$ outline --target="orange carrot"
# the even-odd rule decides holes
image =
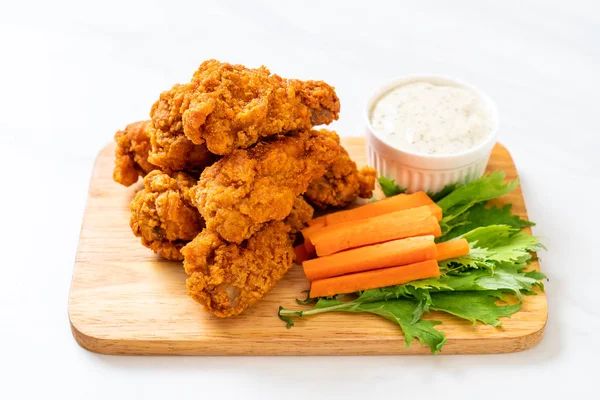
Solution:
[[[418,192],[411,194],[401,194],[367,204],[359,207],[330,214],[325,216],[327,226],[355,220],[373,217],[397,211],[429,205],[433,205],[435,210],[434,215],[439,216],[438,220],[441,220],[441,214],[442,210],[423,192]]]
[[[316,232],[320,231],[323,227],[316,225],[314,226],[310,226],[302,230],[301,232],[304,238],[304,245],[307,251],[308,255],[314,255],[315,253],[315,248],[312,242],[311,237],[316,234]]]
[[[428,235],[441,236],[441,230],[437,219],[433,216],[428,206],[416,208],[395,212],[375,217],[341,223],[320,229],[310,234],[310,241],[315,247],[318,256],[324,256],[348,249],[378,243],[415,236]]]
[[[436,204],[431,204],[429,205],[428,205],[433,215],[436,217],[437,221],[441,221],[443,216],[442,214],[443,212],[441,208]]]
[[[469,244],[467,240],[463,238],[459,239],[456,239],[445,242],[439,243],[437,245],[437,250],[438,254],[436,260],[441,261],[446,260],[451,258],[460,257],[465,255],[469,253],[470,249]]]
[[[311,239],[306,238],[304,242],[304,245],[308,256],[311,257],[315,255],[316,253],[316,249],[315,247],[310,240]]]
[[[428,260],[423,262],[402,266],[375,270],[312,281],[311,285],[310,296],[311,298],[351,293],[359,291],[384,287],[402,284],[415,280],[437,277],[441,276],[440,275],[439,267],[436,260]]]
[[[428,235],[396,240],[349,250],[327,256],[305,261],[302,263],[306,277],[312,281],[351,273],[362,272],[377,269],[411,264],[427,260],[436,259],[437,249],[433,235]]]
[[[439,223],[436,218],[436,220],[437,224],[435,224],[434,229],[432,233],[434,237],[438,237],[442,236],[442,232],[441,227]]]
[[[300,245],[294,247],[294,262],[298,264],[300,264],[310,259],[310,256],[306,249],[305,245],[304,244],[300,244]]]
[[[347,222],[361,219],[370,218],[376,216],[387,214],[392,212],[405,210],[406,209],[391,210],[387,211],[390,207],[386,205],[378,209],[376,214],[375,210],[371,210],[364,214],[357,214],[356,213],[352,220],[351,218],[346,221],[335,222],[341,219],[335,215],[339,213],[328,214],[326,217],[326,222],[325,226],[330,226],[339,223]],[[438,205],[434,203],[435,204],[422,205],[424,206],[410,207],[413,208],[417,208],[425,206],[429,207],[432,213],[439,222],[442,218],[442,209]],[[357,210],[362,207],[358,207],[350,210],[341,211],[342,212]],[[327,217],[332,216],[331,219]],[[375,204],[375,202],[369,204]]]
[[[326,226],[326,217],[324,214],[323,216],[315,218],[309,221],[308,222],[308,226],[311,227],[313,226],[324,227]]]

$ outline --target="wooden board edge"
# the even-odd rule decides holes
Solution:
[[[200,341],[194,340],[187,341],[151,340],[136,339],[130,340],[103,338],[84,333],[69,315],[70,328],[75,341],[83,348],[94,353],[110,355],[167,355],[200,356],[311,356],[344,355],[348,356],[365,355],[432,355],[428,347],[421,345],[416,339],[410,347],[405,347],[404,336],[387,340],[378,339],[370,340],[358,339],[330,340],[313,340],[313,346],[307,347],[304,339],[264,339],[255,341],[250,350],[244,347],[246,343],[237,343],[228,339]],[[502,354],[520,352],[535,347],[543,337],[546,325],[546,318],[543,325],[538,329],[523,335],[504,338],[449,339],[440,355],[451,355]]]

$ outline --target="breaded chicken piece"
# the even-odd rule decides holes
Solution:
[[[126,126],[124,130],[120,130],[114,135],[114,139],[117,145],[115,152],[115,167],[113,173],[113,178],[116,182],[129,187],[138,181],[139,176],[144,176],[157,167],[148,161],[148,155],[151,149],[150,138],[148,130],[151,124],[151,120],[134,122]]]
[[[285,218],[284,222],[291,227],[290,233],[295,234],[299,232],[303,229],[307,227],[308,222],[313,218],[314,210],[312,206],[304,200],[303,196],[298,196],[295,200],[291,211],[289,215]]]
[[[254,234],[268,221],[282,221],[290,212],[297,196],[305,192],[309,183],[325,173],[326,166],[338,156],[340,147],[327,133],[312,130],[299,132],[294,136],[280,136],[261,142],[249,149],[236,151],[204,170],[196,187],[192,188],[192,196],[195,204],[206,221],[207,227],[229,242],[240,243]]]
[[[375,187],[375,182],[377,178],[377,170],[371,167],[366,166],[359,170],[359,186],[358,197],[368,199],[372,198]]]
[[[205,145],[195,145],[182,134],[177,134],[173,136],[157,130],[151,129],[151,140],[152,148],[149,154],[149,160],[164,169],[168,169],[176,171],[186,170],[187,171],[201,172],[207,166],[213,163],[216,157],[208,151]]]
[[[193,205],[189,193],[190,189],[198,181],[193,177],[180,171],[171,175],[155,169],[144,178],[144,188],[136,194],[130,205],[131,212],[130,225],[134,234],[141,239],[142,244],[167,259],[174,260],[183,260],[180,249],[204,229],[204,222],[199,212]]]
[[[376,170],[370,167],[364,167],[359,172],[355,162],[351,160],[347,151],[341,146],[339,137],[335,132],[329,131],[325,131],[337,142],[340,150],[339,155],[328,167],[324,175],[311,182],[305,194],[306,199],[315,206],[322,209],[329,207],[344,207],[349,205],[355,201],[357,197],[366,198],[371,198],[372,196],[375,184]]]
[[[247,148],[262,138],[294,130],[305,130],[317,125],[328,124],[338,119],[340,104],[334,88],[321,81],[305,81],[284,79],[271,73],[265,66],[255,69],[250,69],[240,65],[233,65],[215,60],[204,61],[195,73],[190,83],[183,85],[176,85],[169,91],[163,93],[153,107],[151,113],[154,126],[159,132],[158,137],[173,139],[182,133],[195,144],[201,144],[205,142],[210,152],[221,155],[227,155],[239,148]]]
[[[226,317],[238,314],[250,305],[264,296],[286,272],[291,265],[289,259],[289,251],[297,233],[306,226],[313,215],[313,208],[299,195],[295,200],[291,213],[282,222],[271,222],[266,224],[252,237],[240,245],[229,244],[214,233],[205,230],[181,250],[185,257],[184,265],[189,275],[188,282],[189,295],[219,317]],[[242,261],[238,263],[231,263],[232,259]]]
[[[183,101],[182,85],[177,85],[169,92],[165,92],[161,94],[161,100],[154,104],[150,115],[156,116],[155,120],[160,120],[166,123],[168,121],[169,125],[165,128],[155,125],[154,120],[149,129],[149,134],[151,141],[151,149],[149,155],[150,162],[163,168],[177,171],[182,170],[201,172],[207,166],[211,164],[216,160],[216,156],[209,152],[205,144],[193,144],[183,133],[181,120],[172,120],[169,114],[171,110],[167,110],[159,107],[165,104],[169,104],[173,105],[179,101]]]
[[[292,240],[290,236],[290,227],[282,221],[266,223],[255,235],[239,244],[228,243],[221,239],[219,235],[208,229],[204,230],[193,240],[180,250],[184,257],[184,266],[188,277],[186,282],[189,295],[209,312],[221,318],[237,315],[267,294],[292,266],[293,254]]]

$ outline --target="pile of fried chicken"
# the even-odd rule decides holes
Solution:
[[[144,184],[131,203],[131,229],[144,245],[168,260],[182,260],[187,276],[187,288],[190,296],[218,317],[229,317],[240,313],[268,293],[293,265],[295,237],[313,216],[314,208],[343,207],[353,203],[357,197],[370,198],[374,189],[375,171],[367,166],[359,171],[333,131],[312,128],[338,119],[340,103],[333,87],[321,81],[304,81],[280,78],[264,67],[253,69],[212,60],[202,62],[189,83],[175,85],[161,95],[151,108],[149,120],[132,123],[115,134],[116,152],[114,180],[126,186],[134,185],[141,175]]]

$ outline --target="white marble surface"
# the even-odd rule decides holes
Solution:
[[[264,398],[306,398],[310,392],[326,396],[427,398],[435,396],[473,398],[531,398],[548,394],[591,394],[596,384],[600,322],[598,241],[599,125],[600,8],[597,1],[438,1],[255,2],[245,1],[132,2],[111,0],[92,2],[56,0],[47,2],[3,1],[0,5],[0,135],[2,276],[0,280],[0,399],[37,397],[159,399],[192,396],[199,398],[259,397]],[[343,136],[362,134],[362,105],[371,92],[385,80],[407,73],[442,73],[472,82],[497,100],[501,115],[501,140],[510,148],[520,171],[530,214],[550,250],[542,255],[543,269],[548,275],[549,319],[545,339],[535,348],[524,353],[490,356],[388,357],[118,357],[93,354],[80,348],[71,337],[67,317],[67,297],[93,158],[116,130],[132,120],[145,118],[159,92],[188,77],[203,59],[214,58],[254,66],[265,64],[281,76],[322,79],[336,86],[342,102],[341,120],[334,125]]]

